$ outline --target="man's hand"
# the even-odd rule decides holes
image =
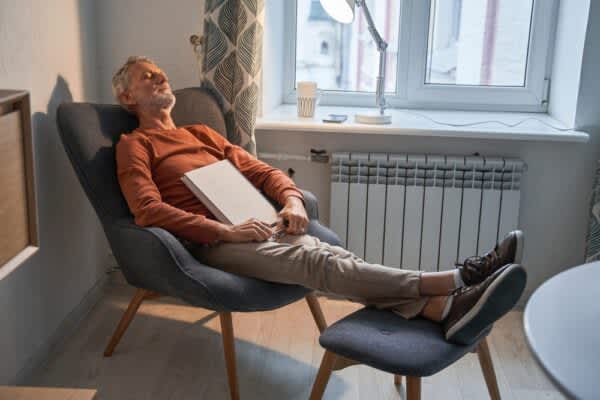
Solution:
[[[261,242],[270,238],[273,233],[273,229],[266,223],[253,218],[243,223],[236,225],[222,225],[223,229],[219,233],[218,239],[227,242],[247,242],[254,241]]]
[[[283,208],[279,213],[281,220],[279,228],[282,228],[283,220],[288,222],[286,231],[287,233],[297,235],[305,233],[309,220],[303,203],[300,198],[293,196],[289,196],[286,200],[286,202]]]

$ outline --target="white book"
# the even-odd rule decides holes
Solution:
[[[181,178],[184,183],[211,212],[219,221],[223,223],[236,225],[246,221],[252,217],[270,224],[275,223],[278,218],[277,211],[273,206],[262,194],[229,160],[223,160],[212,164],[189,171]]]

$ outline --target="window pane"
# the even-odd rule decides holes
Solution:
[[[437,84],[477,85],[490,86],[524,86],[531,22],[533,0],[431,0],[428,58],[425,83]]]
[[[332,19],[323,9],[319,0],[297,0],[296,81],[316,81],[320,89],[326,90],[375,92],[379,61],[379,54],[369,31],[362,7],[357,7],[354,21],[350,24],[341,24]],[[400,0],[367,0],[367,4],[379,33],[388,44],[386,62],[386,77],[385,84],[386,92],[395,92],[398,43]]]

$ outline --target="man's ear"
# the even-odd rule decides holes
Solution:
[[[132,108],[136,105],[135,101],[128,90],[126,90],[119,95],[119,99],[121,103],[126,105],[130,108]]]

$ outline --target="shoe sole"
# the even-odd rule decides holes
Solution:
[[[471,344],[479,335],[487,327],[511,310],[517,302],[521,295],[525,287],[526,281],[526,271],[520,264],[509,264],[494,280],[488,287],[473,307],[458,321],[446,332],[446,340],[465,345]]]
[[[515,256],[513,263],[516,264],[522,264],[523,251],[524,245],[524,235],[522,231],[521,230],[517,230],[513,232],[515,232],[517,241],[516,247]]]

